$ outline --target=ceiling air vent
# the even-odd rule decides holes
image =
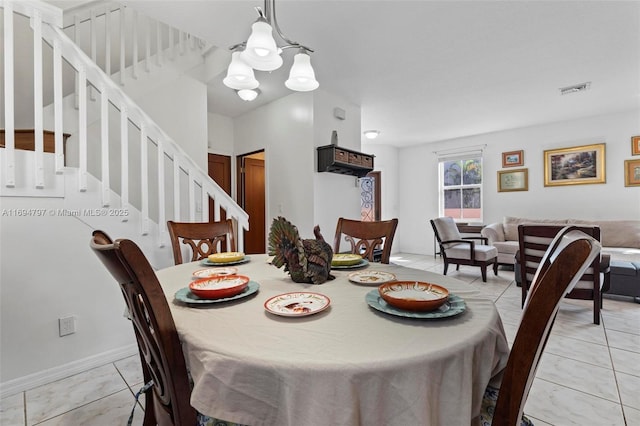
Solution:
[[[582,92],[588,90],[590,87],[591,82],[587,82],[579,84],[561,88],[559,89],[562,96],[563,95],[575,93]]]

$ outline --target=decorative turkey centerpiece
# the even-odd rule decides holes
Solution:
[[[269,255],[274,256],[272,264],[279,268],[285,266],[284,270],[289,273],[294,282],[320,284],[336,278],[330,274],[333,251],[331,247],[324,239],[320,232],[319,226],[314,227],[315,239],[301,239],[296,226],[291,223],[283,217],[279,217],[273,220],[269,235]]]

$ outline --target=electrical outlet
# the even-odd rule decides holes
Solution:
[[[76,320],[75,316],[66,316],[68,317],[59,318],[59,336],[61,337],[72,334],[76,332]]]

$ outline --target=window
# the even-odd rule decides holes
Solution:
[[[458,221],[482,222],[482,158],[481,154],[441,158],[439,162],[440,198],[440,216],[449,216]]]

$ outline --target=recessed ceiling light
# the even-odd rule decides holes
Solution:
[[[586,82],[584,83],[583,83],[571,86],[565,87],[559,89],[562,96],[563,95],[575,93],[582,92],[588,90],[590,87],[591,82]]]
[[[380,133],[380,131],[376,130],[367,130],[363,132],[364,136],[368,139],[373,139],[377,138]]]

